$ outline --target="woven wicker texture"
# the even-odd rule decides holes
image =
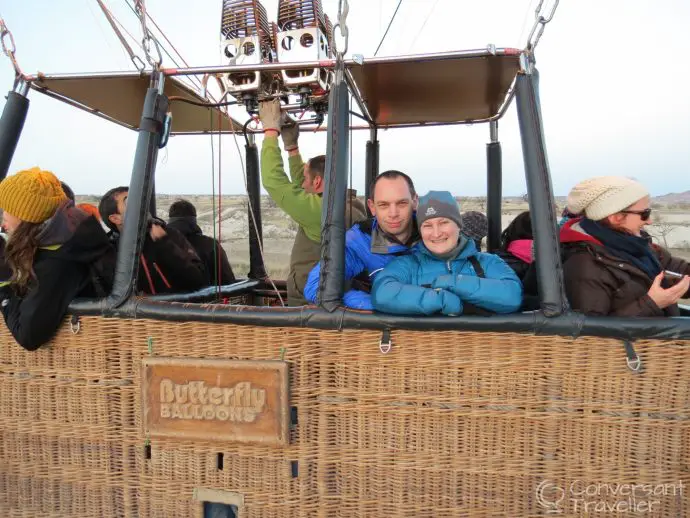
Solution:
[[[690,484],[690,342],[648,341],[634,343],[645,372],[635,375],[627,369],[623,344],[618,340],[491,333],[393,331],[393,350],[384,356],[379,350],[380,332],[358,330],[330,331],[87,317],[75,336],[65,324],[49,347],[34,353],[23,352],[3,328],[0,334],[0,517],[202,517],[202,505],[192,497],[196,488],[222,489],[245,495],[240,517],[499,517],[545,516],[554,500],[549,492],[538,499],[536,490],[544,480],[557,487],[582,489],[591,484]],[[140,361],[151,353],[157,357],[279,359],[283,353],[290,366],[291,403],[298,412],[287,448],[152,438],[149,457],[141,426]],[[659,502],[647,516],[690,516],[687,486],[681,493],[654,496]],[[559,503],[562,517],[585,514],[565,499]],[[605,494],[599,498],[614,504],[624,497]]]

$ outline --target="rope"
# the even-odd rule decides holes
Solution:
[[[165,33],[155,21],[150,13],[144,8],[144,13],[148,19],[159,32],[165,40],[173,49],[185,66],[189,67],[187,62]],[[182,68],[176,59],[158,39],[149,30],[149,35],[157,45],[173,63],[177,68]],[[190,76],[185,76],[185,78],[197,87],[203,88],[200,79],[195,75]],[[132,6],[128,0],[125,0],[125,3],[136,16],[140,16],[136,6]],[[133,0],[138,4],[139,0]]]
[[[120,52],[124,51],[123,53],[127,58],[127,54],[122,47],[113,44],[110,37],[110,33],[106,33],[105,29],[101,25],[101,17],[93,8],[91,0],[83,0],[87,7],[90,15],[94,23],[94,26],[97,27],[103,39],[103,41],[113,53],[119,56]]]
[[[127,29],[122,22],[118,21],[120,20],[114,16],[113,17],[114,21],[117,23],[120,28],[131,40],[135,42],[139,49],[143,51],[144,50],[141,46],[141,45],[137,40]]]
[[[221,244],[222,222],[222,185],[221,181],[222,175],[221,163],[222,149],[222,143],[221,139],[222,133],[222,114],[219,110],[218,115],[218,136],[219,140],[218,145],[218,216],[218,243]],[[219,257],[218,259],[216,269],[218,288],[218,295],[220,298],[221,272],[221,267]]]
[[[96,0],[110,25],[113,30],[128,54],[130,59],[136,68],[141,71],[145,68],[145,64],[139,56],[135,54],[133,50],[116,24],[114,15],[108,9],[105,5],[102,0]]]
[[[349,189],[352,189],[353,185],[353,117],[352,110],[350,110],[349,123],[349,155],[350,153],[349,162]],[[352,226],[353,220],[353,208],[350,202],[349,218],[346,222],[347,229]],[[350,107],[352,104],[354,95],[350,94]],[[351,202],[349,193],[346,193],[346,200]],[[347,203],[346,205],[346,217],[347,215]]]
[[[216,238],[216,233],[215,190],[215,161],[214,138],[213,132],[210,133],[212,172],[212,208],[213,234],[214,246],[213,244],[214,252],[214,275],[216,275],[218,270],[218,260],[219,252],[218,247],[219,243]],[[209,109],[210,119],[210,126],[212,129],[213,119],[213,111]],[[215,283],[217,283],[219,279],[215,279]]]
[[[242,155],[241,149],[237,140],[236,134],[233,130],[232,134],[239,156],[243,179],[245,186],[245,190],[248,195],[248,187],[246,175],[246,171]],[[268,272],[266,271],[266,278],[270,283],[279,299],[281,306],[285,307],[285,303],[277,287]],[[248,197],[249,212],[257,237],[259,234],[258,225],[257,225],[252,204],[251,198]],[[265,256],[261,240],[258,240],[259,251],[265,268],[266,264]],[[250,121],[253,119],[249,119],[245,125],[245,131]]]
[[[411,51],[426,25],[435,9],[439,1],[440,0],[435,0],[435,1],[431,9],[428,13],[421,26],[414,38],[410,46],[409,47],[408,52]]]
[[[151,14],[147,12],[148,18],[154,26],[160,33],[163,37],[180,59],[186,67],[190,67],[188,63],[174,45],[164,32],[158,25],[153,18]],[[172,56],[167,55],[174,61]]]
[[[518,46],[520,46],[523,39],[526,35],[527,30],[531,27],[530,22],[530,13],[533,12],[533,4],[539,0],[527,0],[528,3],[522,23],[518,39],[517,40]]]
[[[244,162],[241,149],[237,140],[236,132],[232,132],[235,145],[238,152],[241,168],[243,181],[245,186],[245,191],[248,195],[248,187]],[[251,221],[257,236],[259,235],[258,226],[254,214],[251,198],[248,197],[249,213]],[[280,302],[281,306],[285,307],[285,303],[275,283],[266,271],[266,280],[270,283]],[[213,134],[211,131],[212,168],[212,176],[213,198],[215,198],[215,179],[213,175],[215,170],[214,159]],[[264,266],[266,265],[265,255],[261,241],[259,239],[258,243],[260,255]],[[250,145],[246,135],[247,129],[253,118],[250,118],[243,127],[246,144]],[[216,239],[215,228],[215,209],[216,211],[215,203],[212,203],[213,216],[214,222],[214,239]],[[220,175],[220,149],[219,152],[219,190],[221,186]],[[220,147],[220,140],[222,133],[219,123],[219,149]],[[223,194],[219,191],[219,211],[221,206],[220,198]],[[220,213],[219,216],[219,230],[218,237],[220,240]],[[211,111],[211,122],[213,119],[213,115]]]
[[[229,101],[214,103],[209,103],[196,101],[180,96],[171,96],[167,99],[171,102],[178,101],[197,106],[212,108],[217,108],[240,104],[238,101]]]
[[[398,4],[391,18],[384,34],[374,54],[374,56],[376,56],[382,45],[388,33],[397,14],[403,0],[399,0]]]

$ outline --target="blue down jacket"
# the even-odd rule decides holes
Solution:
[[[478,253],[474,242],[469,240],[456,259],[448,261],[441,260],[431,254],[421,242],[414,247],[414,253],[406,256],[399,257],[392,261],[376,277],[373,284],[371,297],[374,308],[382,312],[407,315],[427,315],[438,313],[449,315],[457,315],[463,313],[463,303],[467,302],[486,310],[496,313],[509,313],[518,311],[522,301],[522,285],[514,271],[500,258],[494,254]],[[484,278],[478,277],[468,257],[475,255],[484,271]]]
[[[411,249],[401,244],[391,242],[378,228],[377,221],[373,218],[367,221],[356,224],[346,232],[345,259],[345,280],[350,281],[364,272],[372,281],[378,273],[397,256],[413,253]],[[355,289],[348,289],[343,296],[343,301],[346,307],[363,310],[373,310],[369,293]],[[320,262],[309,273],[304,290],[305,299],[311,303],[317,303],[320,272]],[[415,240],[418,236],[415,229],[410,240]]]

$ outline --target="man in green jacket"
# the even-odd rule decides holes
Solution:
[[[277,99],[260,103],[259,115],[264,129],[261,157],[261,174],[263,186],[278,207],[287,213],[299,226],[291,254],[289,275],[287,280],[288,306],[298,306],[307,304],[302,291],[311,268],[320,260],[320,250],[322,199],[324,184],[325,154],[311,158],[305,165],[300,155],[298,145],[299,132],[297,124],[281,125],[283,119],[280,108],[280,103]],[[350,226],[357,222],[367,218],[365,205],[353,195],[348,194],[346,214],[346,225]],[[290,179],[285,172],[281,152],[278,141],[278,135],[282,136],[284,147],[288,154]]]

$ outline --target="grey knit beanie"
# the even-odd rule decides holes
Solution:
[[[451,193],[447,191],[430,191],[425,195],[420,197],[417,212],[417,222],[420,227],[428,219],[443,217],[454,221],[460,228],[462,225],[459,208],[457,202]]]

